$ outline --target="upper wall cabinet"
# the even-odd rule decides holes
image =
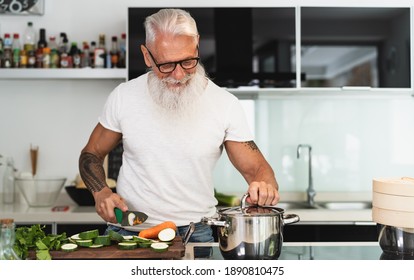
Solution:
[[[299,90],[309,92],[319,88],[330,88],[336,91],[347,88],[361,89],[361,87],[373,89],[412,89],[411,72],[411,45],[412,23],[411,14],[412,4],[384,0],[383,6],[362,6],[358,3],[351,8],[346,0],[324,1],[329,5],[324,5],[317,1],[303,1],[296,5],[280,7],[281,3],[266,1],[266,4],[234,7],[210,7],[178,6],[188,11],[196,20],[200,34],[199,55],[208,75],[219,85],[233,91],[256,91],[257,87],[261,88],[260,94],[279,88],[288,93]],[[129,51],[128,80],[147,72],[139,46],[145,43],[145,34],[142,23],[147,16],[159,10],[159,7],[129,7],[128,12],[128,21]]]
[[[195,18],[200,36],[199,55],[208,75],[220,86],[233,88],[241,86],[256,85],[263,87],[296,87],[296,76],[291,67],[291,46],[295,44],[295,7],[224,7],[220,8],[206,7],[201,8],[181,7],[188,11]],[[142,58],[142,54],[138,46],[145,43],[145,34],[142,23],[147,16],[159,10],[159,8],[135,7],[128,10],[129,55],[128,78],[132,79],[146,72],[146,66]]]
[[[411,88],[411,64],[410,51],[411,47],[410,8],[348,7],[301,7],[301,30],[300,39],[301,47],[300,51],[301,57],[300,63],[301,71],[305,75],[305,79],[301,81],[301,87],[349,87],[396,88]],[[294,58],[292,67],[296,66]]]

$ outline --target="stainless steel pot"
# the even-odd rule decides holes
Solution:
[[[247,193],[242,197],[240,207],[236,207],[226,208],[218,210],[218,217],[206,217],[202,219],[203,223],[217,226],[217,229],[220,251],[224,259],[246,260],[259,259],[279,259],[283,241],[283,225],[294,223],[299,221],[299,216],[294,214],[284,214],[284,209],[273,207],[262,207],[255,205],[246,206]]]
[[[381,248],[386,254],[391,255],[397,255],[414,256],[414,228],[403,228],[385,225],[377,224],[378,232],[378,238],[379,244]]]

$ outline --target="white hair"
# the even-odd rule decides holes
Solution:
[[[161,9],[160,11],[147,17],[144,23],[146,34],[146,44],[148,45],[153,44],[155,40],[157,35],[160,34],[185,35],[194,37],[196,41],[198,37],[198,32],[196,23],[194,19],[188,12],[181,9]]]

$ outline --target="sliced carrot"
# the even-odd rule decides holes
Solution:
[[[138,236],[142,238],[155,239],[158,237],[158,233],[162,230],[166,228],[171,228],[175,230],[177,230],[176,224],[174,222],[170,221],[166,221],[162,223],[147,229],[143,230],[139,232]]]

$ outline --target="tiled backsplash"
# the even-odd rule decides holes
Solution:
[[[372,179],[380,177],[394,177],[409,176],[414,177],[414,97],[404,97],[396,99],[386,98],[346,98],[335,97],[320,99],[315,98],[260,100],[256,101],[255,126],[256,142],[274,169],[281,191],[302,191],[306,189],[308,184],[308,155],[307,150],[303,150],[299,160],[296,153],[298,144],[308,144],[312,146],[312,165],[313,181],[316,191],[370,191],[372,187]],[[234,168],[224,154],[216,168],[215,179],[216,188],[221,191],[234,192],[245,191],[246,182]]]

